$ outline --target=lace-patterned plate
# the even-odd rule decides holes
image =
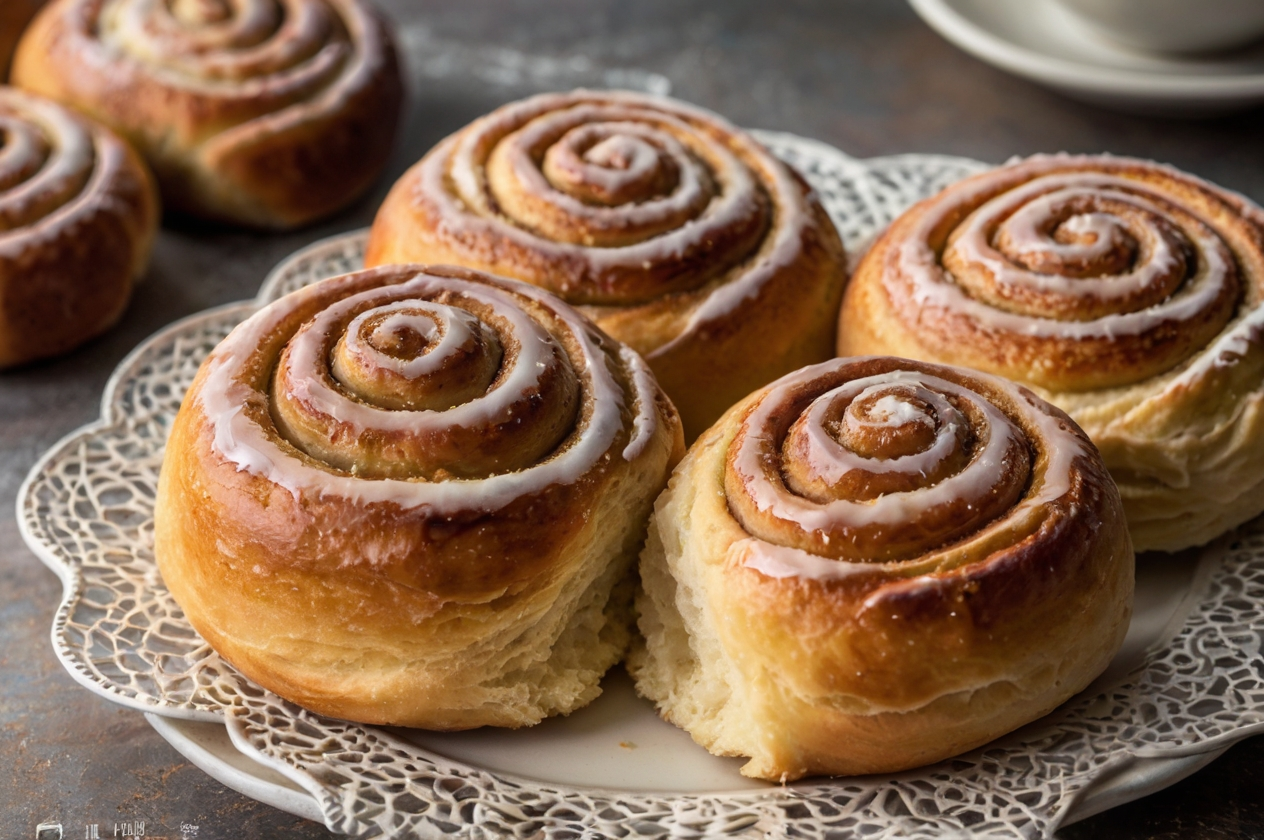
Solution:
[[[159,731],[200,765],[233,787],[351,835],[580,838],[734,836],[921,838],[966,835],[986,838],[1047,836],[1063,823],[1157,789],[1196,769],[1237,740],[1264,729],[1261,634],[1264,623],[1264,522],[1252,523],[1199,554],[1142,562],[1136,614],[1125,649],[1099,682],[1049,716],[974,753],[931,767],[889,777],[811,780],[785,787],[763,786],[737,776],[738,761],[712,758],[634,697],[624,677],[607,680],[607,693],[588,709],[530,730],[442,734],[390,730],[321,718],[253,685],[217,656],[190,627],[162,583],[152,555],[152,507],[167,429],[202,359],[231,328],[261,305],[307,283],[359,267],[365,234],[354,233],[315,244],[286,261],[269,277],[256,300],[210,310],[176,323],[143,343],[118,367],[103,396],[102,419],[68,436],[35,465],[18,495],[18,519],[25,540],[65,584],[52,632],[56,654],[77,681],[117,703],[149,713]],[[826,145],[784,134],[760,133],[763,141],[807,176],[839,226],[847,247],[857,254],[901,209],[985,165],[957,158],[912,155],[857,161]]]

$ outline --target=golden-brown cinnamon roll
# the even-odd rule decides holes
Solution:
[[[862,261],[843,305],[838,346],[840,355],[887,353],[972,367],[1023,382],[1069,413],[1093,439],[1120,488],[1136,548],[1170,550],[1203,543],[1264,510],[1264,213],[1245,199],[1166,166],[1122,157],[1039,156],[970,178],[915,206],[894,223]]]
[[[364,722],[455,729],[486,725],[521,726],[576,709],[598,696],[600,676],[624,654],[631,618],[628,573],[642,544],[652,502],[684,449],[678,417],[639,356],[600,333],[574,310],[537,288],[463,269],[392,266],[323,281],[269,305],[235,329],[204,363],[172,428],[156,500],[156,557],[166,583],[194,626],[218,652],[254,681],[316,712]]]
[[[13,52],[24,29],[36,12],[43,4],[44,0],[3,0],[0,4],[0,81],[6,79]]]
[[[72,106],[110,126],[129,139],[153,167],[170,208],[218,220],[264,228],[289,228],[315,221],[347,205],[370,186],[386,164],[401,109],[402,85],[394,47],[382,21],[364,0],[53,0],[37,17],[23,38],[13,64],[13,83]]]
[[[45,99],[0,85],[0,368],[62,354],[105,331],[122,315],[134,284],[147,264],[159,216],[156,192],[146,168],[125,143],[110,131]]]
[[[891,772],[939,760],[985,743],[1050,711],[1099,675],[1121,644],[1132,612],[1133,556],[1117,492],[1092,444],[1066,415],[1018,386],[982,373],[892,358],[837,359],[788,375],[736,405],[691,448],[657,503],[642,561],[641,629],[647,641],[629,663],[640,692],[657,703],[662,714],[715,754],[749,756],[745,774],[778,782],[810,775]]]
[[[607,332],[642,353],[681,412],[688,440],[698,435],[732,403],[781,374],[831,356],[834,326],[830,312],[841,298],[846,264],[840,239],[823,208],[798,176],[749,136],[712,113],[665,98],[622,92],[577,91],[539,96],[502,107],[440,143],[397,183],[375,220],[367,256],[367,265],[414,261],[466,265],[523,280],[556,293],[591,317]]]

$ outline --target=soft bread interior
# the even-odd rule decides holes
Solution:
[[[207,566],[187,561],[196,555],[179,545],[190,532],[164,528],[158,549],[163,576],[197,630],[231,662],[267,688],[324,714],[367,722],[454,730],[484,725],[519,727],[579,708],[600,694],[601,675],[624,655],[630,634],[632,585],[628,577],[643,541],[642,525],[650,507],[642,482],[649,476],[630,476],[627,484],[609,487],[596,515],[571,544],[547,583],[520,593],[508,593],[482,604],[449,603],[434,611],[431,599],[398,583],[376,580],[369,591],[329,590],[329,581],[307,579],[302,573],[266,574],[247,557],[218,556]],[[317,624],[295,620],[294,614],[313,611],[323,617]],[[275,594],[263,599],[252,596],[265,585]],[[178,517],[180,512],[159,511],[160,518]],[[277,599],[294,598],[288,606]]]
[[[637,599],[639,635],[633,643],[627,663],[640,694],[656,703],[665,718],[689,732],[696,741],[717,754],[732,755],[743,753],[738,744],[728,745],[723,729],[733,696],[734,676],[717,635],[713,632],[698,590],[699,582],[682,570],[681,581],[672,575],[663,540],[672,539],[674,555],[679,556],[681,549],[674,529],[656,527],[669,521],[676,506],[670,496],[665,495],[642,555],[640,569],[642,590]]]
[[[1089,564],[1101,570],[1100,585],[1070,587],[1050,623],[1028,628],[1022,620],[992,627],[989,633],[1013,637],[1012,658],[991,660],[983,648],[962,650],[963,656],[983,657],[982,672],[966,680],[953,677],[962,666],[944,661],[940,669],[946,689],[903,705],[886,701],[901,669],[860,682],[859,692],[830,689],[829,670],[860,666],[840,639],[865,630],[843,614],[834,627],[820,626],[816,637],[799,637],[788,644],[748,620],[763,620],[748,591],[735,588],[728,559],[733,547],[749,538],[733,518],[722,494],[724,453],[735,430],[721,431],[722,423],[708,432],[680,465],[655,510],[640,566],[643,590],[637,600],[642,638],[634,643],[628,662],[639,692],[655,703],[664,718],[679,726],[714,754],[751,757],[742,774],[776,782],[814,774],[858,774],[897,771],[930,763],[973,749],[1045,714],[1087,685],[1109,662],[1127,630],[1131,602],[1132,554],[1119,513],[1101,525],[1102,541]],[[912,653],[913,635],[873,641],[894,663],[908,656],[924,667],[924,655]]]

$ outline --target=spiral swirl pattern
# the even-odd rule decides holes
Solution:
[[[452,729],[487,725],[520,726],[580,707],[600,693],[599,681],[628,645],[631,593],[625,584],[654,501],[684,449],[678,418],[640,357],[598,331],[577,312],[538,288],[465,269],[389,266],[326,280],[286,296],[241,323],[204,363],[173,425],[156,499],[155,552],[164,580],[195,626],[220,654],[261,684],[313,710],[351,720]]]
[[[792,226],[779,237],[786,240],[803,208],[788,174],[752,141],[704,113],[641,95],[579,93],[536,98],[501,110],[478,121],[427,157],[417,174],[420,187],[457,242],[472,240],[520,252],[520,259],[542,262],[529,279],[577,304],[627,305],[645,302],[668,293],[695,290],[752,257],[770,231],[773,195],[787,207]]]
[[[170,205],[184,211],[262,227],[292,227],[329,214],[357,196],[379,173],[393,138],[402,96],[395,51],[382,23],[361,0],[55,0],[23,38],[14,69],[16,83],[87,112],[126,135],[151,162]]]
[[[1023,388],[987,374],[891,357],[836,359],[783,377],[734,407],[694,445],[659,500],[640,568],[645,592],[638,602],[646,646],[628,662],[640,692],[658,703],[660,712],[718,755],[749,755],[743,774],[782,782],[806,775],[886,773],[926,764],[966,751],[1047,713],[1097,676],[1117,650],[1127,628],[1133,585],[1133,556],[1118,495],[1094,447],[1069,417]]]
[[[1033,387],[1072,416],[1093,438],[1121,491],[1134,542],[1141,549],[1175,550],[1201,543],[1262,512],[1259,472],[1264,468],[1264,387],[1264,212],[1241,197],[1166,166],[1125,158],[1058,156],[1033,157],[961,182],[911,209],[892,225],[858,267],[842,308],[838,346],[840,354],[884,353],[961,365],[1002,375]]]
[[[1120,158],[1039,157],[971,179],[924,203],[900,229],[898,246],[881,249],[886,263],[880,283],[893,314],[915,332],[932,357],[986,370],[1056,391],[1079,391],[1128,386],[1176,368],[1209,344],[1233,320],[1258,278],[1245,276],[1238,255],[1244,237],[1242,227],[1213,188],[1167,169]],[[843,335],[839,340],[852,352],[858,343]]]
[[[244,470],[256,471],[293,493],[331,494],[440,513],[475,509],[493,511],[521,497],[575,482],[600,465],[613,446],[633,460],[656,432],[657,411],[652,380],[636,356],[593,331],[573,312],[555,305],[541,292],[463,269],[395,267],[346,277],[262,313],[223,342],[199,395],[221,455]]]
[[[586,308],[602,328],[647,356],[695,435],[744,393],[797,366],[829,357],[823,338],[833,328],[819,317],[837,304],[845,274],[842,249],[831,223],[801,180],[752,139],[715,115],[671,100],[630,93],[580,91],[540,96],[510,105],[478,120],[437,146],[398,183],[378,215],[367,251],[369,266],[405,261],[461,264],[525,280]],[[750,359],[746,348],[757,340],[766,351],[762,359]],[[727,357],[740,352],[745,359],[740,365]],[[767,335],[789,329],[792,336]]]
[[[367,478],[419,476],[431,481],[441,476],[480,477],[525,469],[552,452],[573,427],[580,401],[576,375],[567,355],[550,334],[519,309],[511,296],[477,290],[446,297],[444,304],[425,299],[425,290],[390,288],[361,293],[335,304],[308,322],[283,351],[273,382],[273,406],[280,428],[290,442],[319,460]],[[398,297],[420,291],[422,299]]]
[[[992,380],[975,379],[952,369],[886,359],[822,364],[784,378],[768,389],[748,411],[727,453],[724,492],[735,517],[755,541],[845,563],[887,563],[919,559],[1007,522],[1021,521],[1048,504],[1067,504],[1083,460],[1094,457],[1081,436],[1065,422],[1016,390]]]
[[[9,365],[62,353],[103,331],[119,317],[147,260],[157,221],[157,206],[149,176],[125,145],[110,132],[70,113],[56,104],[7,88],[0,88],[0,283],[4,304],[0,325],[0,365]]]

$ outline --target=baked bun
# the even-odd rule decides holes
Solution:
[[[44,99],[0,85],[0,368],[66,353],[103,332],[120,318],[136,281],[147,264],[159,217],[156,193],[144,165],[120,138],[101,126]]]
[[[13,64],[14,84],[64,103],[107,124],[129,139],[155,170],[167,205],[175,210],[230,223],[270,229],[289,229],[318,220],[349,204],[375,181],[389,157],[402,104],[402,85],[394,47],[381,19],[360,0],[52,0],[24,35]]]
[[[43,0],[0,0],[0,81],[6,79],[13,52],[25,27],[43,3]]]
[[[629,664],[639,691],[658,704],[661,714],[717,755],[749,756],[743,775],[783,782],[811,774],[881,774],[923,765],[972,749],[1043,715],[1082,689],[1104,669],[1121,644],[1131,616],[1134,558],[1117,493],[1092,444],[1066,415],[1016,385],[976,372],[892,358],[837,359],[788,375],[736,405],[689,450],[657,504],[640,567],[645,591],[639,602],[645,644]]]
[[[1264,214],[1246,199],[1160,164],[1124,158],[1037,156],[966,180],[911,208],[889,228],[863,260],[844,300],[838,346],[840,355],[884,353],[971,367],[1020,381],[1069,413],[1092,438],[1119,486],[1135,547],[1171,551],[1203,543],[1264,511]]]
[[[378,213],[367,250],[367,265],[414,261],[465,265],[526,281],[556,293],[645,357],[681,414],[690,441],[737,400],[782,374],[833,355],[834,313],[845,281],[845,254],[832,221],[801,179],[751,137],[710,112],[666,98],[632,93],[581,91],[538,96],[500,108],[441,142],[397,183]]]
[[[393,266],[330,279],[288,295],[240,324],[204,362],[172,427],[156,499],[155,552],[164,580],[190,621],[215,650],[255,682],[318,713],[364,722],[444,729],[526,725],[582,706],[598,695],[601,676],[623,656],[631,622],[630,569],[643,542],[651,505],[683,449],[678,417],[638,355],[604,336],[570,307],[532,287],[460,268]]]

